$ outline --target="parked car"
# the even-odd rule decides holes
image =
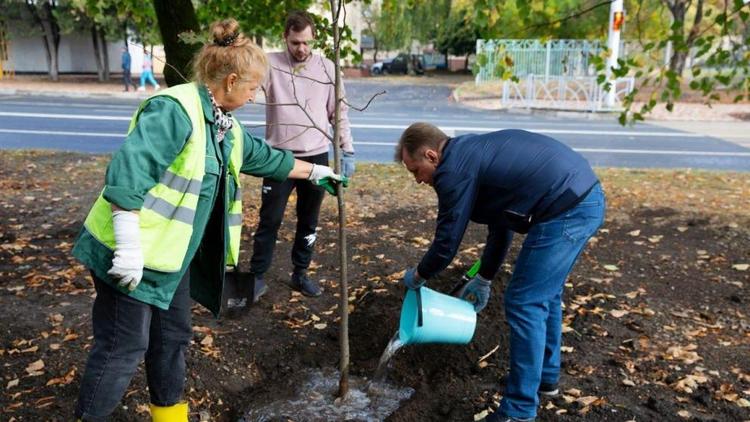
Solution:
[[[375,75],[386,74],[407,74],[409,69],[408,62],[410,59],[412,62],[412,66],[416,74],[424,74],[424,65],[422,55],[411,55],[404,53],[399,53],[396,57],[377,62],[372,65],[370,69],[371,74]]]

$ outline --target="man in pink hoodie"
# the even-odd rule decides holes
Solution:
[[[311,17],[305,12],[292,12],[287,18],[284,31],[286,51],[268,54],[270,73],[263,87],[266,94],[266,140],[272,147],[293,151],[295,158],[317,164],[327,165],[330,142],[323,132],[332,133],[330,127],[334,123],[335,97],[335,71],[333,62],[320,55],[312,53],[312,45],[315,35],[315,25]],[[325,193],[323,189],[306,181],[291,181],[277,182],[264,178],[259,223],[254,236],[254,247],[250,268],[255,280],[255,302],[267,291],[263,276],[270,266],[278,233],[291,190],[297,189],[297,220],[296,233],[291,255],[293,268],[290,286],[308,296],[319,296],[321,292],[318,282],[309,278],[307,273],[316,239],[316,231],[320,208]],[[354,172],[354,151],[346,104],[342,102],[340,118],[340,141],[343,154],[342,163],[342,173],[350,178]]]

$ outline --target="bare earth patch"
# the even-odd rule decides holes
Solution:
[[[612,421],[681,420],[750,420],[750,318],[747,311],[750,297],[750,173],[597,169],[608,197],[608,218],[571,275],[566,289],[562,397],[542,401],[538,420]],[[93,290],[85,269],[71,258],[70,249],[84,217],[101,187],[107,157],[61,153],[0,151],[0,362],[3,366],[0,404],[5,421],[71,420],[81,374],[91,342],[90,313]],[[293,206],[282,228],[268,294],[240,320],[214,319],[198,306],[194,308],[194,339],[189,351],[187,390],[193,420],[235,421],[248,409],[292,396],[306,369],[336,368],[338,355],[337,262],[335,201],[328,199],[322,217],[313,275],[321,279],[326,293],[318,299],[303,298],[286,287],[290,271],[289,247],[293,236]],[[348,192],[352,373],[371,377],[383,348],[397,327],[402,291],[396,283],[403,269],[415,265],[429,243],[434,230],[435,198],[429,187],[418,187],[401,166],[361,164]],[[417,390],[388,420],[466,420],[496,406],[503,389],[502,378],[507,372],[508,340],[502,306],[503,290],[517,252],[519,237],[494,287],[488,308],[480,314],[475,337],[468,346],[409,346],[395,356],[390,381]],[[485,237],[482,227],[470,226],[454,265],[429,285],[444,291],[478,255]],[[134,421],[147,419],[148,397],[143,371],[138,372],[113,420]],[[244,252],[250,250],[259,204],[259,180],[247,177]],[[481,363],[480,358],[498,346],[497,351]]]

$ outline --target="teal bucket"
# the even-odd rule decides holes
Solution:
[[[476,313],[472,304],[464,300],[451,296],[443,294],[425,287],[414,290],[409,289],[403,301],[400,318],[399,339],[403,344],[430,343],[466,344],[470,342],[474,334],[476,323]]]

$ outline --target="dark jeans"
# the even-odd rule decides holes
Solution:
[[[270,266],[279,228],[283,219],[285,208],[292,190],[296,188],[297,192],[297,202],[296,206],[297,218],[296,234],[291,256],[295,272],[303,272],[309,267],[316,237],[316,231],[321,205],[326,191],[321,187],[314,185],[309,180],[289,179],[282,182],[276,182],[266,178],[263,182],[259,225],[254,236],[254,244],[250,270],[256,274],[264,274]],[[301,157],[298,159],[315,164],[328,165],[328,152],[308,157]]]
[[[92,275],[97,293],[92,312],[94,340],[82,379],[77,406],[75,411],[76,417],[85,421],[106,420],[121,400],[139,364],[144,358],[151,403],[158,406],[170,406],[179,402],[182,396],[185,379],[185,352],[192,337],[188,272],[181,281],[168,310],[163,310],[130,297]]]
[[[596,232],[603,222],[605,209],[605,196],[598,183],[577,206],[557,217],[532,226],[523,243],[511,279],[506,287],[504,301],[506,317],[510,328],[510,368],[500,409],[505,415],[520,418],[535,418],[538,402],[537,391],[541,383],[557,383],[559,379],[562,320],[561,306],[564,283],[588,241]]]
[[[131,76],[131,71],[128,69],[123,69],[123,80],[125,88],[125,91],[128,91],[130,86],[134,86],[133,87],[135,90],[136,86],[133,82]]]

